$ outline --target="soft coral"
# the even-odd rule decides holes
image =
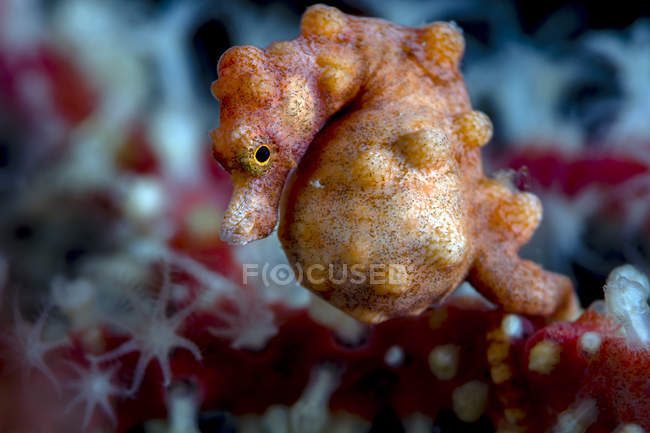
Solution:
[[[194,310],[196,303],[194,302],[168,316],[167,310],[171,286],[169,267],[165,266],[160,294],[152,304],[138,299],[133,305],[138,311],[136,323],[121,323],[116,325],[125,328],[132,338],[116,348],[98,357],[99,362],[115,359],[132,352],[139,352],[140,354],[135,370],[133,382],[129,390],[133,394],[141,384],[150,361],[156,360],[161,368],[165,387],[171,383],[170,355],[175,349],[180,348],[190,351],[197,360],[201,360],[201,353],[198,347],[190,340],[177,333],[185,320]]]
[[[59,389],[59,384],[54,374],[47,364],[45,360],[48,353],[67,344],[68,340],[64,338],[52,340],[43,340],[44,329],[49,315],[49,307],[44,310],[33,324],[24,319],[20,311],[18,302],[14,302],[13,306],[14,324],[13,332],[4,338],[9,349],[6,358],[18,367],[22,369],[24,378],[27,379],[30,373],[31,369],[35,368],[48,378],[57,390]]]
[[[123,395],[125,392],[111,381],[118,367],[118,364],[103,370],[98,367],[95,360],[91,360],[90,367],[86,369],[81,368],[75,364],[70,364],[72,368],[77,372],[78,379],[70,383],[68,387],[75,390],[76,394],[68,404],[66,411],[67,413],[74,407],[80,404],[84,404],[83,430],[87,429],[96,406],[100,406],[113,423],[117,421],[114,411],[110,403],[110,399],[115,396]]]

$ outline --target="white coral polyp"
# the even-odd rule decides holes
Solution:
[[[165,387],[171,383],[172,376],[170,364],[170,356],[175,349],[184,349],[190,351],[197,360],[201,360],[201,353],[198,347],[190,340],[178,334],[178,332],[184,321],[194,310],[196,306],[194,302],[170,315],[166,313],[171,287],[169,269],[165,269],[161,293],[152,308],[146,308],[146,305],[135,305],[140,315],[137,323],[132,325],[116,324],[126,327],[132,338],[115,349],[96,358],[100,362],[115,359],[132,352],[139,352],[139,358],[135,370],[133,382],[128,392],[132,393],[136,392],[143,380],[147,368],[151,361],[157,361],[162,371]]]
[[[254,294],[251,296],[244,293],[241,293],[233,299],[237,311],[232,313],[225,312],[221,312],[218,317],[225,322],[222,326],[209,328],[209,332],[215,336],[231,340],[231,347],[235,349],[242,349],[258,350],[263,349],[271,338],[277,334],[277,327],[274,322],[274,314],[264,300],[256,298]]]
[[[86,430],[97,407],[99,406],[110,420],[115,424],[117,421],[113,408],[110,402],[111,398],[119,396],[124,394],[123,390],[119,387],[113,384],[112,379],[117,369],[115,365],[110,368],[102,371],[95,362],[91,362],[90,368],[84,369],[71,363],[71,367],[77,372],[78,378],[70,382],[67,387],[74,390],[76,394],[68,404],[66,412],[70,411],[76,406],[82,404],[84,407],[83,430]]]
[[[604,289],[607,312],[615,317],[622,325],[630,342],[635,343],[647,344],[650,340],[650,308],[648,304],[648,298],[650,294],[650,286],[648,278],[631,265],[624,265],[613,270],[610,274]]]

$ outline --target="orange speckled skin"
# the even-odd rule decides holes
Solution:
[[[465,43],[459,30],[449,23],[435,23],[419,28],[407,28],[376,19],[352,17],[330,7],[319,5],[308,8],[302,20],[301,35],[292,41],[272,43],[265,51],[252,47],[235,47],[224,54],[219,65],[219,80],[213,84],[213,92],[221,101],[221,123],[212,133],[215,157],[232,176],[235,190],[222,226],[222,238],[240,245],[270,235],[280,210],[279,236],[290,263],[299,271],[304,285],[359,320],[376,323],[392,317],[418,313],[442,301],[466,277],[484,295],[508,311],[562,318],[574,314],[579,309],[570,280],[517,257],[518,249],[529,240],[541,219],[541,204],[535,195],[515,190],[506,180],[491,180],[483,174],[479,149],[491,138],[492,126],[486,115],[472,110],[459,66]],[[269,147],[271,155],[268,163],[260,164],[253,153],[261,144]]]

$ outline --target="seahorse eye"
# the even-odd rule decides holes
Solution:
[[[270,159],[270,150],[268,146],[264,145],[259,145],[261,146],[258,146],[254,154],[256,162],[261,165],[266,165]]]

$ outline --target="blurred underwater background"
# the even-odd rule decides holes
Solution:
[[[242,247],[232,247],[219,240],[219,225],[232,191],[229,177],[212,158],[208,132],[218,125],[219,104],[209,92],[221,54],[232,45],[250,44],[262,47],[298,36],[300,16],[312,2],[235,0],[0,0],[0,325],[0,432],[364,432],[507,431],[482,413],[499,412],[489,404],[476,416],[453,405],[461,382],[439,386],[431,348],[445,339],[416,330],[417,323],[430,323],[440,316],[389,324],[375,332],[311,295],[296,283],[258,280],[241,287],[242,264],[287,264],[276,235]],[[534,2],[495,0],[337,0],[327,3],[351,14],[378,17],[413,27],[435,20],[455,21],[463,30],[467,43],[462,68],[474,106],[491,117],[496,134],[484,150],[484,162],[490,174],[509,169],[518,187],[537,193],[544,203],[544,220],[523,255],[573,279],[584,308],[603,297],[603,288],[612,269],[628,263],[647,275],[650,271],[650,4],[642,2]],[[474,344],[471,336],[495,320],[488,312],[473,319],[460,309],[448,313],[461,348]],[[462,364],[468,372],[466,393],[489,398],[476,366]],[[433,370],[429,392],[418,391],[419,369]],[[543,325],[524,320],[522,336]],[[581,403],[575,411],[592,415],[592,408]],[[450,348],[439,356],[458,356]]]

